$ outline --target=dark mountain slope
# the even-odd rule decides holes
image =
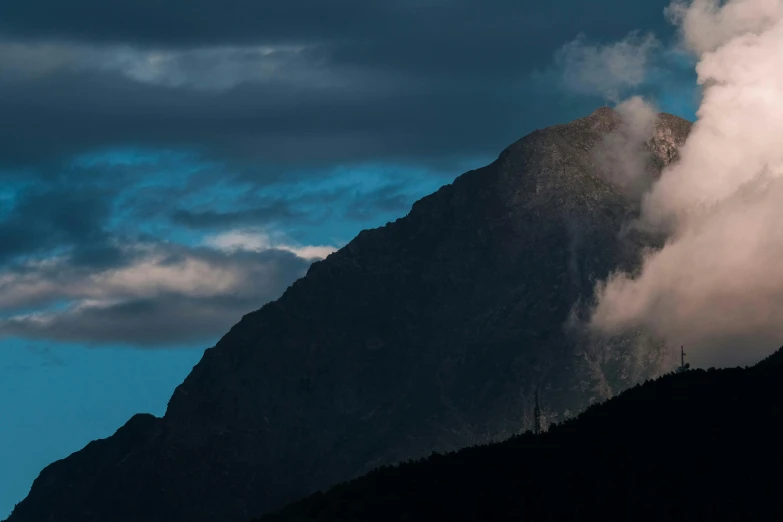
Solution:
[[[671,374],[632,389],[539,436],[528,433],[508,441],[374,471],[367,476],[316,495],[262,519],[266,522],[393,521],[630,520],[728,520],[780,520],[783,512],[780,501],[783,427],[783,366],[764,363],[750,369],[694,370],[681,374]]]
[[[344,248],[315,265],[278,300],[244,317],[203,358],[171,398],[165,418],[135,417],[118,433],[46,468],[9,520],[13,522],[244,521],[337,482],[361,475],[380,465],[506,438],[531,425],[533,389],[542,387],[546,421],[561,419],[658,371],[661,356],[657,344],[635,331],[612,339],[590,339],[565,326],[576,303],[591,299],[594,282],[618,267],[632,269],[638,262],[643,238],[618,235],[622,226],[636,210],[635,204],[605,180],[592,152],[620,123],[611,109],[602,109],[586,118],[535,132],[506,149],[492,165],[467,173],[414,205],[408,216],[381,228],[362,232]],[[664,114],[648,147],[652,171],[674,158],[690,127],[686,121]]]

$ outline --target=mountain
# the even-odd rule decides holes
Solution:
[[[698,521],[780,520],[783,514],[779,496],[783,480],[779,474],[783,460],[780,444],[783,434],[783,349],[773,359],[749,369],[693,370],[678,374],[673,373],[635,387],[538,436],[528,433],[503,442],[381,469],[290,506],[279,513],[262,518],[263,522],[398,521],[516,521],[571,520]]]
[[[573,122],[536,131],[510,146],[489,166],[460,175],[454,182],[415,203],[407,216],[378,229],[364,231],[338,252],[315,264],[277,300],[245,316],[210,350],[172,395],[164,418],[138,414],[113,435],[45,468],[8,520],[12,522],[245,521],[338,482],[361,475],[381,465],[508,438],[531,426],[534,390],[540,387],[545,422],[559,421],[660,371],[666,350],[640,332],[628,332],[610,339],[591,338],[578,327],[580,311],[591,300],[595,282],[618,268],[632,270],[638,266],[642,248],[657,239],[619,233],[639,204],[607,179],[607,165],[594,153],[625,128],[617,112],[604,108]],[[653,175],[674,159],[691,126],[685,120],[660,114],[653,135],[638,152]]]

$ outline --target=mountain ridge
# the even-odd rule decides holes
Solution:
[[[782,481],[776,472],[783,459],[778,447],[783,424],[781,364],[783,348],[751,368],[699,369],[665,375],[633,387],[538,436],[529,432],[502,442],[380,468],[367,475],[313,495],[263,518],[262,522],[328,522],[336,520],[406,520],[410,521],[467,520],[776,520],[783,514],[777,495]]]
[[[383,465],[429,454],[507,438],[531,424],[533,389],[546,390],[545,416],[559,420],[660,370],[661,344],[634,332],[595,342],[564,330],[575,303],[590,298],[595,281],[617,268],[632,270],[638,263],[645,238],[618,238],[618,230],[635,211],[634,203],[603,178],[592,152],[620,123],[612,109],[600,109],[583,119],[533,132],[505,149],[492,164],[466,173],[415,204],[404,218],[358,235],[343,248],[316,263],[277,300],[245,316],[204,356],[173,394],[163,419],[135,415],[118,433],[46,468],[8,522],[48,520],[244,521],[320,489]],[[655,170],[674,160],[690,126],[685,120],[662,114],[647,148]]]

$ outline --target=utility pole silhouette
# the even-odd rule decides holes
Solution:
[[[541,413],[539,405],[539,393],[537,388],[536,390],[535,397],[534,420],[534,433],[538,436],[541,432]]]

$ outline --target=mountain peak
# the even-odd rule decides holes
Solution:
[[[619,119],[619,113],[613,108],[607,105],[595,109],[587,118],[594,120],[607,120],[611,121]]]
[[[243,317],[202,359],[174,393],[164,418],[139,417],[126,429],[47,468],[8,522],[49,520],[178,522],[245,521],[312,492],[387,464],[509,437],[531,426],[534,390],[540,389],[545,422],[560,420],[660,370],[660,344],[635,331],[610,339],[593,339],[567,327],[576,303],[590,301],[595,281],[639,264],[645,244],[621,239],[618,232],[637,207],[602,175],[591,152],[613,128],[611,109],[603,108],[583,119],[537,131],[508,147],[493,164],[467,173],[416,203],[408,215],[384,227],[363,232],[341,250],[316,264],[277,300]],[[660,126],[661,159],[682,141],[668,116]]]

